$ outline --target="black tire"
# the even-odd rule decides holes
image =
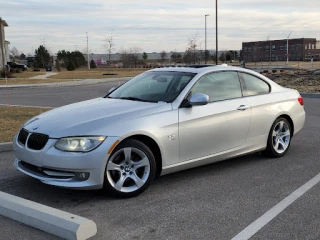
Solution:
[[[276,119],[271,128],[268,137],[266,150],[262,151],[263,155],[264,155],[268,157],[277,158],[281,157],[285,155],[289,149],[291,143],[292,135],[292,128],[290,124],[286,118],[280,117]],[[274,136],[274,130],[276,131],[281,122],[283,123],[283,129],[280,129],[282,135],[280,134],[276,136]],[[276,143],[278,139],[282,139],[282,142],[286,144],[278,144],[279,148],[277,150]],[[289,131],[289,134],[287,131],[286,134],[286,138],[283,134],[286,132],[282,131],[282,130],[286,129]],[[283,147],[286,146],[286,148]],[[282,145],[282,150],[281,148]]]
[[[106,193],[110,193],[116,197],[127,198],[133,197],[138,195],[145,191],[148,187],[155,177],[156,171],[156,163],[155,158],[151,150],[143,143],[139,141],[132,139],[128,139],[123,141],[115,148],[110,156],[105,169],[104,180],[104,189]],[[108,170],[108,166],[112,166],[110,165],[115,163],[123,169],[120,170]],[[134,169],[134,166],[137,166],[139,162],[148,162],[150,166],[142,166],[138,169]],[[131,158],[129,165],[125,155],[125,149],[130,149],[130,160]],[[125,179],[121,185],[120,183],[121,189],[116,187],[118,182],[124,176]],[[139,159],[144,154],[147,158],[147,160],[143,161],[134,160],[133,158]],[[145,183],[141,186],[138,186],[136,179],[139,179],[139,185],[143,182]],[[140,180],[144,180],[144,181],[140,182]],[[148,176],[146,175],[148,171]],[[133,189],[131,192],[131,188]]]

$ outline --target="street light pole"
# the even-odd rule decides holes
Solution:
[[[207,64],[207,19],[206,21],[207,18],[206,17],[211,15],[206,14],[205,17],[205,64]]]
[[[289,38],[290,36],[293,31],[291,31],[287,38],[287,65],[288,67],[289,58],[288,45]]]
[[[218,65],[218,0],[216,0],[216,65]]]
[[[88,69],[90,69],[90,65],[89,54],[88,41],[88,34],[86,31],[87,43],[87,59],[88,65],[87,63]]]

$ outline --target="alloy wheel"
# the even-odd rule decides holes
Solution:
[[[275,151],[279,154],[280,154],[286,151],[286,150],[289,146],[291,138],[291,135],[290,128],[286,122],[281,120],[275,126],[272,133],[272,144]]]
[[[126,147],[121,149],[114,153],[109,161],[108,160],[106,171],[107,180],[114,189],[120,192],[127,193],[133,192],[141,188],[146,182],[150,174],[150,162],[146,154],[142,151],[134,147]]]

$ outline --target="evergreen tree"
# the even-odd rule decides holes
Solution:
[[[40,45],[38,49],[35,50],[35,60],[40,68],[44,68],[51,63],[51,58],[49,53],[47,49],[42,45]]]

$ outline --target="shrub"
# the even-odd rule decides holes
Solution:
[[[274,70],[271,71],[274,73],[276,73],[278,71],[274,69]]]
[[[93,61],[95,60],[91,60],[90,63],[90,68],[96,68],[97,67],[95,62]]]
[[[3,70],[1,71],[0,72],[0,78],[6,78],[4,77],[11,78],[12,77],[12,73],[8,71]]]
[[[280,72],[282,73],[287,71],[285,69],[281,69]]]
[[[74,65],[73,61],[69,61],[67,68],[68,71],[73,71],[77,68],[75,68],[75,63]]]
[[[264,70],[263,73],[269,73],[269,71],[268,70]]]

